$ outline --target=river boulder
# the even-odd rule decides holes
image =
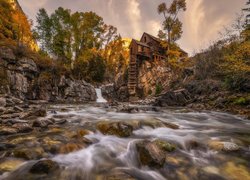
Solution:
[[[131,136],[133,131],[133,127],[131,125],[124,122],[113,122],[107,121],[103,121],[98,123],[97,122],[96,128],[102,133],[106,135],[114,135],[120,137],[127,137]]]
[[[175,150],[175,146],[165,141],[159,140],[152,141],[146,140],[142,141],[141,141],[136,144],[136,148],[138,153],[138,158],[141,165],[147,166],[151,167],[156,168],[162,167],[164,165],[166,156],[168,152],[171,152]]]
[[[59,166],[57,162],[50,160],[43,160],[39,161],[32,166],[30,170],[31,173],[34,174],[48,174],[55,171],[59,169]]]
[[[223,142],[216,140],[212,140],[208,142],[208,147],[211,149],[218,151],[222,151],[229,152],[237,151],[241,148],[236,144],[231,142]]]

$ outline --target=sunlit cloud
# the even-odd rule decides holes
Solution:
[[[142,27],[141,27],[140,23],[142,19],[141,18],[141,9],[140,11],[139,5],[140,5],[138,0],[127,0],[128,4],[128,7],[126,11],[127,12],[127,16],[129,17],[131,25],[130,25],[133,32],[136,37],[140,36],[141,30]]]
[[[71,1],[67,0],[41,0],[33,2],[29,0],[18,0],[27,15],[34,21],[39,8],[45,8],[50,13],[60,6],[67,8],[72,9],[72,12],[77,11],[95,11],[98,15],[102,16],[105,22],[114,26],[117,27],[119,32],[123,37],[139,39],[144,31],[156,36],[161,28],[163,17],[157,13],[157,5],[164,1],[164,0],[78,0]],[[180,18],[183,23],[183,36],[178,42],[182,48],[191,53],[195,50],[198,50],[207,46],[211,42],[217,39],[219,36],[218,32],[222,30],[224,26],[230,25],[235,18],[235,14],[240,11],[247,0],[187,0],[187,12],[181,13]],[[167,2],[171,0],[165,0]]]

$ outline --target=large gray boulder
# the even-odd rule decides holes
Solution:
[[[184,106],[188,104],[192,99],[191,94],[185,89],[179,89],[181,90],[169,91],[159,96],[155,101],[154,105],[159,106]]]
[[[66,78],[63,76],[62,76],[59,83],[58,88],[60,89],[59,96],[63,100],[75,102],[84,102],[95,101],[97,97],[96,96],[95,87],[88,83],[83,80],[74,80],[67,78]]]

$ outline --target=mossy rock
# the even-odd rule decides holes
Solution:
[[[237,165],[232,162],[229,162],[227,163],[223,166],[221,170],[223,175],[226,177],[231,180],[250,180],[250,173],[248,168],[242,165]]]
[[[55,171],[59,169],[59,167],[58,163],[55,162],[51,160],[42,160],[40,161],[39,161],[32,166],[30,170],[31,173],[34,174],[48,174]]]
[[[15,149],[13,152],[14,157],[19,158],[25,159],[28,160],[33,160],[42,158],[46,155],[43,148],[39,147],[35,147],[37,148],[27,148]]]
[[[66,144],[61,146],[59,150],[59,153],[62,154],[66,154],[76,151],[83,149],[85,146],[84,144],[72,143],[68,143]]]
[[[176,148],[176,146],[172,144],[162,140],[156,139],[158,140],[153,141],[153,143],[154,143],[161,149],[166,152],[171,152],[175,150]]]
[[[127,137],[131,136],[133,131],[133,127],[130,125],[126,123],[122,122],[113,122],[103,121],[98,123],[97,124],[97,129],[102,133],[105,135],[114,135],[120,137]]]

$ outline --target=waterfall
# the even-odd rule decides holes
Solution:
[[[101,103],[107,103],[107,100],[102,97],[102,93],[100,88],[96,88],[95,90],[97,95],[97,99],[96,102]]]

